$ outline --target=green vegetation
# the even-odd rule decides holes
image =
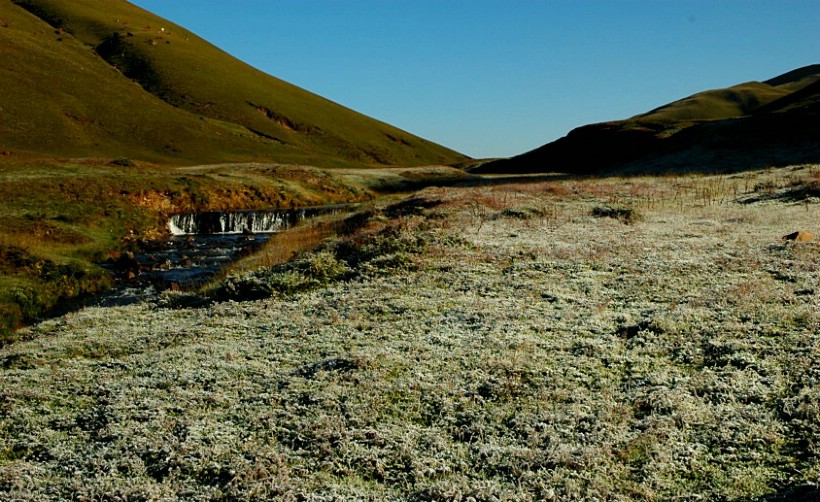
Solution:
[[[417,200],[409,198],[410,204],[400,203],[387,207],[379,214],[368,209],[350,216],[335,224],[337,234],[355,234],[344,238],[329,239],[310,250],[296,255],[292,260],[246,273],[228,277],[208,295],[221,300],[269,297],[274,294],[289,295],[321,288],[337,282],[395,273],[415,269],[417,261],[428,251],[430,246],[445,241],[451,243],[460,242],[459,238],[428,224],[423,219],[409,220],[399,217],[410,215],[406,212],[409,208],[414,215],[424,214],[424,206],[412,205]],[[429,207],[436,205],[438,201],[419,201]],[[247,268],[240,262],[236,267],[241,270]],[[267,247],[281,245],[277,241]],[[392,214],[392,218],[385,217]]]
[[[451,184],[468,178],[461,171],[440,167],[372,170],[372,166],[468,162],[463,156],[356,113],[258,71],[233,58],[188,31],[121,0],[0,0],[3,15],[0,38],[5,53],[0,78],[4,83],[0,104],[5,119],[0,122],[0,191],[4,228],[0,229],[0,337],[6,338],[13,327],[35,318],[63,300],[110,286],[110,279],[91,263],[115,257],[138,239],[155,237],[166,214],[179,211],[291,206],[368,199],[376,193],[415,190],[432,183]],[[816,86],[816,72],[809,67],[763,83],[753,83],[695,96],[641,117],[644,122],[678,121],[690,115],[751,113]],[[511,206],[493,214],[494,218],[540,221],[555,219],[554,206]],[[176,164],[264,159],[272,158],[286,164],[226,164],[180,168],[158,167],[146,161]],[[789,196],[802,199],[816,193],[816,182],[797,186]],[[335,167],[333,173],[293,163]],[[483,220],[487,210],[474,204],[475,217]],[[631,214],[615,214],[616,218],[630,222]],[[72,156],[76,160],[58,160],[55,156]]]
[[[337,226],[338,234],[288,263],[275,259],[261,269],[239,268],[211,289],[233,287],[233,299],[192,306],[193,293],[170,293],[152,302],[116,308],[90,308],[22,330],[23,341],[0,349],[0,401],[0,496],[11,499],[178,499],[607,500],[787,500],[816,497],[820,488],[820,395],[816,384],[820,376],[820,244],[784,242],[780,237],[796,229],[818,233],[820,199],[802,189],[817,180],[818,165],[731,175],[557,180],[429,189],[399,201],[380,202]],[[642,216],[631,224],[595,215],[595,208],[632,208]],[[260,284],[271,286],[252,302],[241,298]]]
[[[734,86],[730,88],[706,91],[663,106],[644,114],[633,117],[630,121],[640,124],[665,123],[733,118],[753,114],[757,109],[797,91],[817,81],[819,76],[815,73],[797,81],[784,82],[779,85],[773,85],[763,82],[751,82]]]
[[[463,161],[462,155],[352,111],[254,69],[185,30],[123,0],[0,0],[0,44],[3,48],[0,136],[0,292],[0,345],[17,325],[33,320],[65,300],[110,286],[111,279],[92,263],[115,257],[139,239],[161,235],[165,216],[172,212],[281,207],[364,200],[381,190],[402,191],[436,182],[445,183],[465,177],[460,171],[439,167],[366,172],[376,166],[417,166]],[[335,175],[303,164],[347,169]],[[206,162],[212,165],[176,168],[170,166]],[[265,164],[234,164],[261,159]]]
[[[261,72],[232,57],[186,30],[122,0],[0,0],[4,24],[0,29],[4,60],[0,72],[3,89],[0,99],[4,119],[0,124],[0,150],[16,155],[49,155],[79,157],[119,157],[175,164],[259,160],[333,167],[446,164],[465,160],[462,155],[365,116]]]
[[[167,215],[180,212],[299,207],[367,200],[380,193],[399,192],[429,184],[451,183],[471,178],[456,169],[441,167],[378,169],[325,170],[314,167],[256,163],[198,166],[177,168],[159,167],[120,157],[106,162],[101,160],[49,161],[6,160],[0,163],[0,212],[4,219],[0,231],[0,344],[13,338],[11,331],[22,323],[31,321],[68,299],[109,287],[112,281],[96,264],[132,249],[141,240],[164,236]]]

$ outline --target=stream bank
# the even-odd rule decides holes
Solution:
[[[307,219],[350,211],[351,205],[340,204],[281,210],[257,210],[176,214],[168,219],[167,226],[170,236],[166,238],[142,243],[137,251],[126,253],[101,265],[115,276],[117,284],[110,290],[82,300],[82,306],[108,306],[129,304],[150,298],[165,290],[190,290],[206,284],[222,269],[239,258],[252,254],[268,241],[272,235],[289,229]]]

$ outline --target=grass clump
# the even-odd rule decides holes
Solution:
[[[128,158],[124,158],[120,157],[122,158],[117,158],[110,161],[110,164],[114,166],[125,167],[135,167],[138,165],[134,161]]]
[[[521,220],[529,220],[537,218],[543,218],[552,216],[551,212],[546,208],[526,205],[524,206],[517,206],[506,208],[499,213],[496,214],[496,217],[507,218],[511,218]]]
[[[790,185],[787,191],[787,198],[794,200],[805,200],[813,198],[820,198],[820,168],[817,166],[811,166],[809,170],[791,181]]]
[[[641,214],[635,208],[608,206],[597,206],[592,209],[591,215],[598,218],[610,218],[618,220],[626,224],[633,224],[641,220],[642,218]]]
[[[315,249],[298,253],[289,260],[249,272],[228,277],[212,288],[214,297],[221,299],[256,299],[268,297],[274,294],[290,295],[328,286],[335,282],[380,275],[389,275],[414,270],[419,257],[426,252],[431,244],[452,238],[436,230],[421,217],[398,217],[394,220],[384,220],[384,214],[393,214],[397,207],[419,207],[400,203],[387,206],[377,212],[365,210],[347,217],[335,225],[338,235],[332,238],[328,232],[322,233],[327,237],[324,242],[315,243]]]
[[[248,300],[269,297],[275,293],[290,295],[326,286],[336,281],[342,280],[350,276],[352,269],[343,261],[338,259],[335,254],[327,250],[305,253],[286,263],[274,266],[272,268],[237,277],[228,277],[215,291],[215,296],[220,299],[237,299]]]

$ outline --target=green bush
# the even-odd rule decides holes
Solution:
[[[326,249],[318,252],[306,254],[293,261],[276,268],[274,274],[271,275],[270,283],[273,289],[280,292],[290,294],[308,290],[324,286],[347,277],[352,271],[345,262],[340,260],[331,252]]]
[[[13,302],[18,308],[24,319],[29,320],[33,319],[50,306],[50,302],[47,301],[42,290],[37,290],[29,288],[17,288],[11,291],[11,297]]]
[[[218,300],[253,300],[269,297],[275,293],[290,295],[321,287],[349,276],[352,271],[344,261],[338,260],[334,254],[326,249],[315,252],[303,254],[292,261],[266,269],[259,270],[247,275],[236,277],[228,277],[216,290],[215,295]]]
[[[18,305],[9,303],[5,304],[0,303],[0,347],[14,340],[13,333],[16,328],[23,322],[23,315]]]

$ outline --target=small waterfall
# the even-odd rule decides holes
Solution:
[[[172,235],[195,235],[197,230],[197,223],[196,214],[179,214],[177,215],[172,215],[168,223],[169,229]]]
[[[172,215],[168,223],[168,227],[172,235],[176,236],[189,235],[226,235],[246,233],[271,233],[287,229],[303,219],[321,214],[336,212],[340,210],[345,206],[325,206],[287,210],[241,211],[225,212],[203,212]]]

